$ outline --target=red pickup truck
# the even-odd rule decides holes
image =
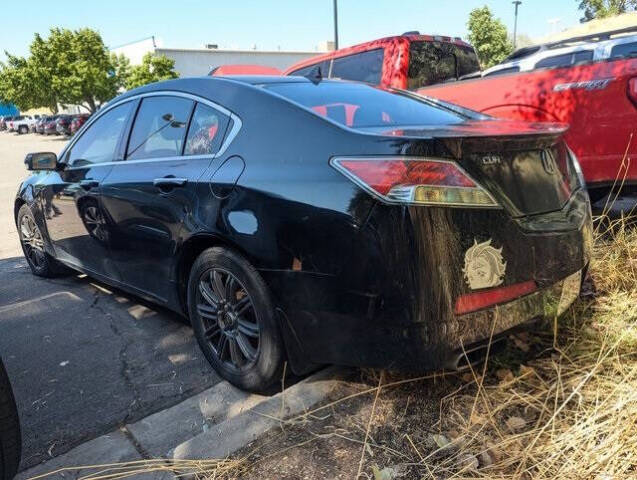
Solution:
[[[402,35],[388,37],[330,52],[296,63],[284,71],[284,75],[306,76],[319,67],[322,77],[352,80],[396,88],[414,90],[421,87],[443,82],[454,81],[480,70],[479,62],[474,48],[459,38],[443,36],[422,35],[413,30]]]
[[[545,45],[538,45],[513,54],[510,61],[486,71],[481,78],[423,88],[418,93],[438,98],[495,116],[518,120],[560,122],[569,124],[570,128],[565,137],[568,144],[579,159],[592,199],[596,200],[606,195],[616,178],[625,179],[626,191],[634,191],[637,186],[637,161],[631,162],[629,157],[637,152],[637,34],[637,28],[632,28],[633,36],[626,30],[575,38]]]
[[[596,200],[606,195],[617,177],[625,179],[626,191],[637,189],[637,161],[630,163],[627,158],[637,153],[637,134],[631,143],[631,135],[637,132],[637,28],[563,40],[554,43],[524,48],[515,52],[503,63],[480,74],[478,61],[473,48],[459,39],[421,35],[413,33],[378,40],[318,56],[293,65],[283,73],[289,75],[307,75],[319,65],[323,76],[360,81],[390,87],[415,90],[419,93],[454,103],[498,117],[529,121],[563,122],[571,125],[565,139],[580,161],[591,197]],[[462,77],[478,77],[466,80]]]

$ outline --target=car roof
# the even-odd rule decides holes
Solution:
[[[594,60],[600,60],[608,56],[613,46],[637,41],[637,26],[619,30],[599,33],[565,39],[559,41],[523,47],[515,51],[501,63],[484,71],[482,75],[488,75],[498,71],[518,67],[523,71],[533,70],[536,63],[545,58],[581,51],[594,51]]]

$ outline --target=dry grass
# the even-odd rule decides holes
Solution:
[[[447,414],[441,421],[441,430],[457,432],[454,443],[460,447],[441,461],[431,462],[430,469],[434,477],[453,478],[552,479],[557,478],[580,479],[600,479],[637,478],[637,230],[625,228],[626,222],[619,220],[607,231],[614,232],[597,238],[592,266],[592,276],[598,291],[596,298],[580,304],[565,315],[555,350],[521,367],[518,375],[500,371],[499,383],[486,383],[474,372],[477,391],[473,397],[457,396],[447,399]],[[478,459],[478,468],[459,460],[468,454]]]

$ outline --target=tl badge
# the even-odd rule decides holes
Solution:
[[[474,244],[465,252],[465,261],[463,271],[464,276],[470,288],[474,290],[479,289],[494,287],[502,284],[506,269],[506,262],[503,261],[502,248],[498,249],[491,246],[491,239],[479,244],[475,239]]]

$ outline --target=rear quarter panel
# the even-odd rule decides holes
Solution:
[[[546,69],[525,73],[498,76],[436,86],[420,89],[420,93],[448,101],[498,117],[529,121],[557,121],[570,124],[570,128],[564,137],[581,162],[587,183],[595,184],[612,182],[620,171],[623,176],[622,160],[628,147],[631,154],[637,152],[636,142],[629,143],[637,128],[637,109],[627,96],[627,81],[637,75],[637,58],[627,60],[604,61],[567,68]],[[628,167],[627,180],[637,183],[637,163]]]

